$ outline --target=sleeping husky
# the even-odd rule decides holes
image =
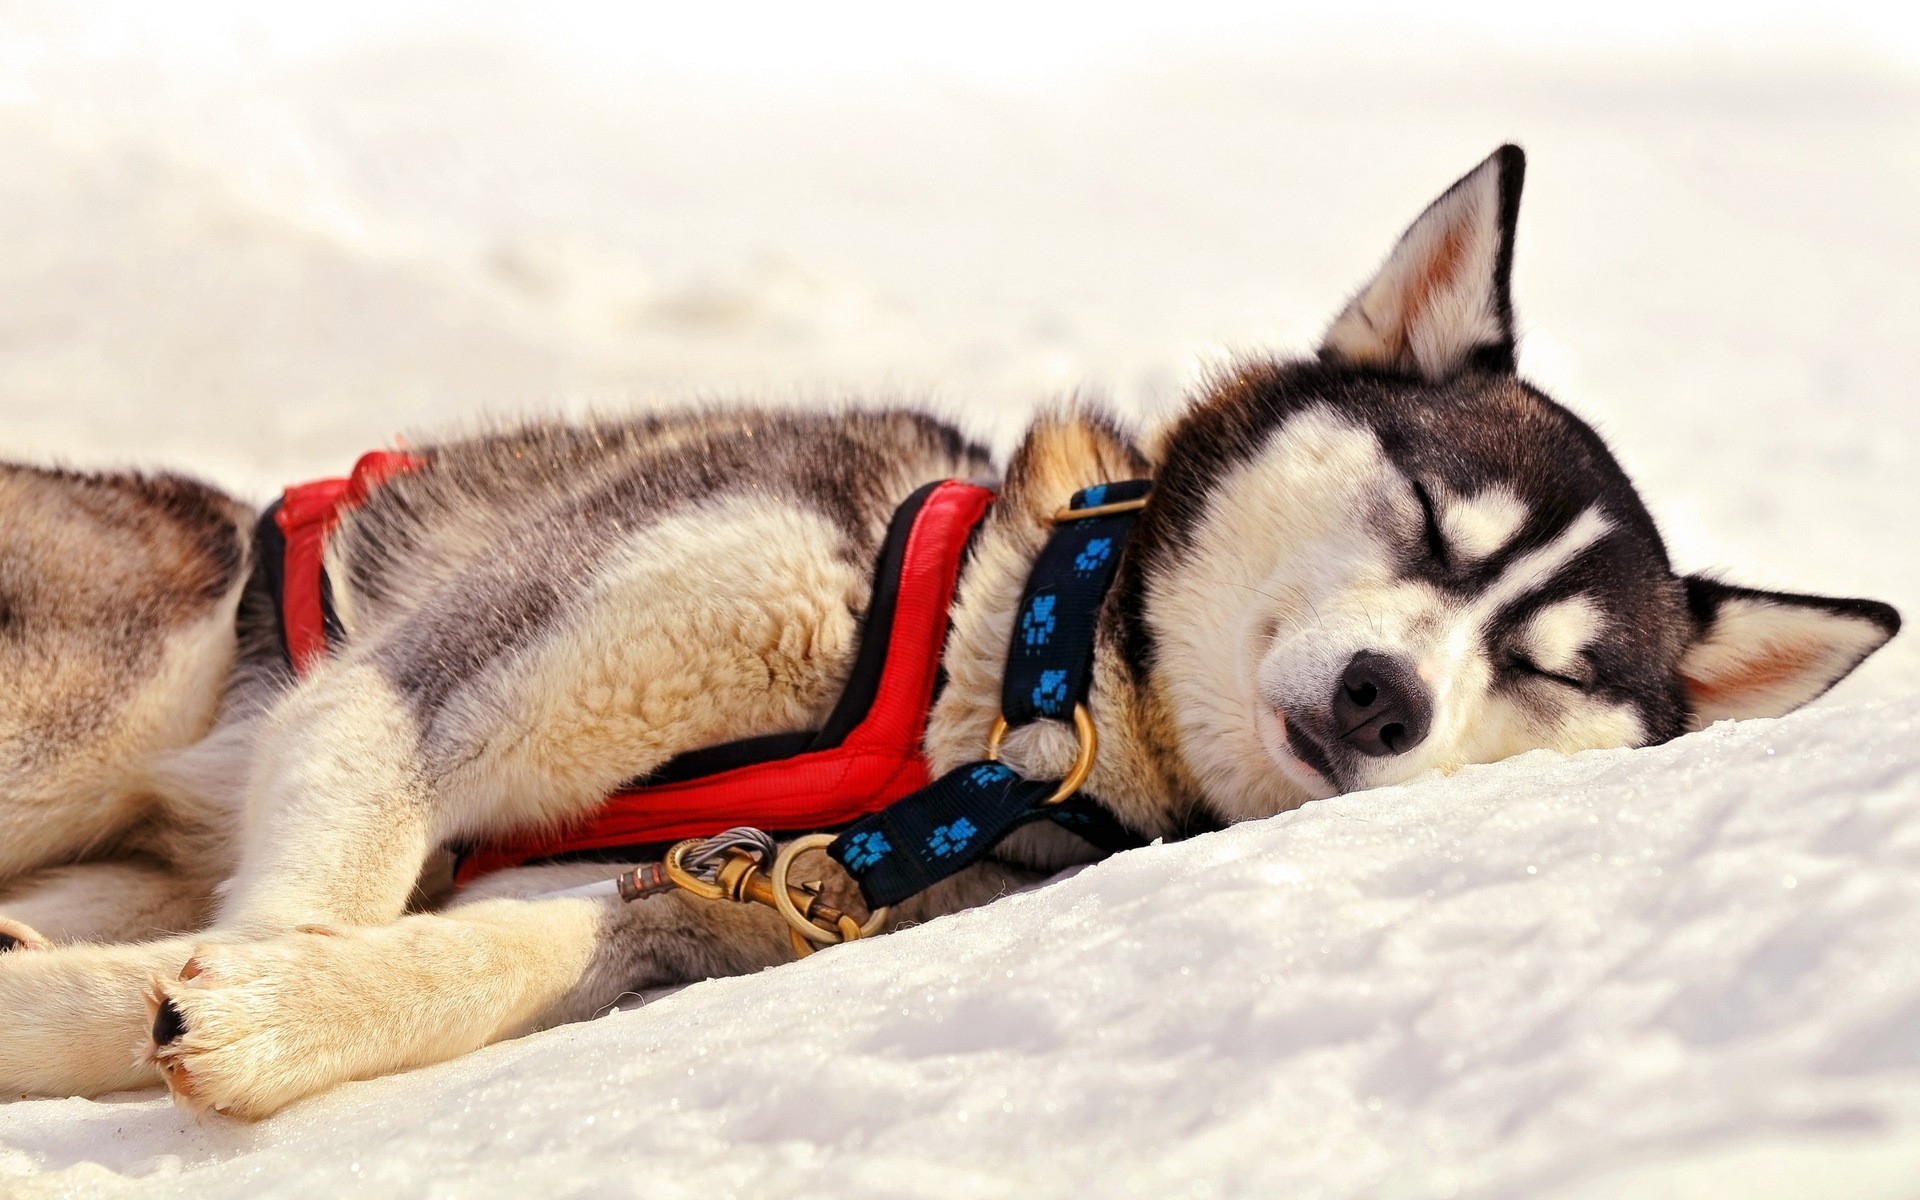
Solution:
[[[420,448],[429,468],[395,478],[346,517],[325,548],[330,599],[346,638],[317,670],[297,678],[282,659],[246,505],[180,476],[0,468],[0,1094],[91,1094],[165,1081],[181,1104],[252,1119],[341,1082],[435,1062],[517,1034],[598,1013],[635,988],[759,969],[791,956],[773,912],[670,893],[629,904],[545,894],[608,875],[604,864],[525,866],[453,891],[434,867],[448,843],[577,820],[620,783],[694,747],[820,725],[851,669],[880,541],[896,504],[925,481],[996,473],[988,454],[950,427],[917,412],[776,413],[742,409],[524,427]],[[973,759],[995,715],[1016,604],[1053,512],[1086,485],[1151,475],[1155,487],[1098,618],[1090,708],[1102,747],[1086,788],[1119,821],[1146,838],[1285,812],[1310,800],[1523,753],[1653,745],[1722,719],[1779,716],[1819,696],[1896,633],[1898,614],[1877,602],[1758,591],[1673,571],[1649,514],[1596,432],[1517,376],[1509,280],[1524,157],[1506,146],[1435,200],[1331,325],[1314,359],[1247,361],[1213,379],[1167,427],[1140,439],[1099,409],[1075,405],[1037,419],[999,474],[1001,491],[962,576],[924,750],[934,773]],[[1068,831],[1031,825],[897,915],[920,921],[1025,885],[1093,853]],[[1008,737],[1006,759],[1036,778],[1059,778],[1075,755],[1073,733],[1043,720]],[[830,896],[857,913],[852,887],[822,859]]]

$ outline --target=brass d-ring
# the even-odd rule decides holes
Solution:
[[[776,908],[792,930],[815,943],[823,945],[837,944],[849,939],[840,931],[825,930],[806,918],[792,900],[787,879],[791,866],[798,854],[832,845],[836,835],[820,833],[804,836],[791,842],[780,851],[768,875]],[[858,927],[857,937],[871,937],[882,929],[890,911],[889,907],[883,906],[873,911],[865,924]]]
[[[669,848],[663,858],[663,868],[669,879],[677,886],[701,898],[716,900],[727,898],[726,890],[716,884],[705,881],[687,870],[682,863],[685,852],[703,843],[703,839],[690,839],[675,843]]]
[[[1052,519],[1056,524],[1143,510],[1147,503],[1147,498],[1143,497],[1081,508],[1064,507],[1054,513]]]
[[[1075,762],[1054,793],[1042,803],[1043,807],[1056,805],[1068,799],[1082,787],[1090,774],[1098,749],[1097,729],[1085,705],[1075,704],[1073,720],[1078,746],[1078,754]],[[985,753],[986,761],[998,762],[1001,745],[1008,730],[1008,725],[1004,715],[998,715],[988,735]]]

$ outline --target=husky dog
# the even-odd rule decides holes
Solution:
[[[245,505],[180,477],[0,468],[0,1093],[89,1094],[165,1081],[182,1104],[253,1119],[342,1081],[406,1069],[604,1009],[629,989],[763,968],[790,955],[772,912],[672,893],[629,904],[540,895],[613,873],[582,864],[512,868],[453,892],[429,868],[447,843],[578,820],[621,783],[688,749],[818,725],[833,704],[858,647],[876,551],[894,507],[924,481],[991,473],[990,456],[950,427],[914,412],[803,415],[741,409],[523,428],[425,447],[428,469],[396,477],[345,518],[325,553],[344,644],[304,679],[285,667]],[[1149,475],[1155,486],[1099,619],[1090,707],[1102,748],[1087,790],[1139,835],[1265,817],[1319,798],[1523,752],[1653,745],[1721,719],[1780,715],[1818,696],[1897,632],[1898,614],[1872,601],[1765,592],[1673,572],[1650,516],[1595,431],[1517,376],[1509,280],[1524,157],[1505,146],[1430,205],[1305,361],[1248,361],[1215,378],[1169,426],[1140,441],[1099,409],[1075,405],[1037,419],[1001,473],[1002,490],[962,578],[924,751],[935,774],[976,757],[995,714],[1014,611],[1053,512],[1086,485]],[[900,914],[920,921],[1033,881],[1091,853],[1072,833],[1030,825]],[[1075,755],[1071,731],[1042,721],[1009,736],[1005,757],[1033,778],[1059,778]],[[821,859],[835,904],[860,911],[850,884]]]

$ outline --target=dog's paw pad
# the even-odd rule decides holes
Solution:
[[[186,1047],[179,1044],[188,1031],[188,1024],[182,1010],[168,994],[162,981],[155,978],[143,995],[151,1022],[151,1036],[136,1058],[158,1070],[173,1100],[198,1118],[210,1110],[218,1111],[202,1094],[203,1090],[186,1060],[189,1056]]]
[[[162,1001],[157,1007],[151,1033],[152,1040],[157,1047],[167,1046],[178,1040],[188,1030],[185,1019],[178,1006],[170,999]]]

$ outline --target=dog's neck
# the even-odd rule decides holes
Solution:
[[[981,757],[989,728],[1000,711],[1001,684],[1016,615],[1029,572],[1053,529],[1051,518],[1081,487],[1150,475],[1149,463],[1128,437],[1103,414],[1082,409],[1041,417],[1027,432],[1009,463],[1001,494],[982,529],[959,590],[944,660],[948,681],[930,719],[926,746],[935,775]],[[1137,678],[1122,656],[1115,604],[1104,608],[1097,631],[1090,710],[1099,734],[1099,754],[1085,789],[1125,823],[1147,836],[1172,836],[1185,829],[1196,802],[1165,708],[1147,679]],[[1004,760],[1030,778],[1063,777],[1076,756],[1075,736],[1065,723],[1042,720],[1008,733]],[[1053,860],[1070,844],[1046,836],[1059,831],[1028,827],[1023,849],[1034,858]]]

